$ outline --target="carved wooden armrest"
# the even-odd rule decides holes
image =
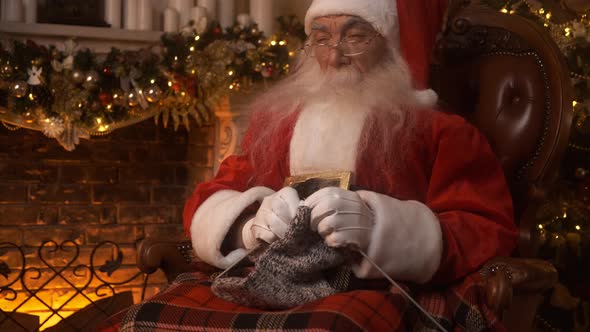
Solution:
[[[190,241],[177,242],[163,241],[151,238],[148,238],[141,241],[137,254],[137,266],[142,272],[150,274],[156,272],[159,268],[164,272],[167,278],[168,282],[172,282],[179,274],[187,272],[194,271],[195,267],[195,258],[193,254],[192,246]]]
[[[510,307],[516,295],[540,295],[545,291],[554,287],[558,279],[558,275],[557,271],[553,265],[546,261],[534,259],[508,258],[495,258],[487,263],[480,272],[487,278],[487,287],[486,292],[488,306],[498,314],[501,314]]]

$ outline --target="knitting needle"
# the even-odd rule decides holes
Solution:
[[[375,268],[395,287],[401,292],[403,296],[404,296],[418,309],[433,323],[443,332],[449,332],[429,313],[416,301],[396,282],[386,273],[380,268],[378,264],[373,261],[368,255],[361,250],[357,249],[358,252]]]
[[[260,249],[264,245],[261,243],[257,245],[257,246],[250,250],[246,252],[244,256],[233,263],[216,277],[215,279],[218,279],[222,277],[235,267],[241,263],[248,259],[251,254]]]

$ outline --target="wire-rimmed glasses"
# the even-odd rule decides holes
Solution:
[[[339,48],[341,51],[343,56],[352,57],[360,55],[366,52],[370,44],[379,34],[377,33],[367,36],[360,36],[348,38],[344,38],[337,43],[331,44],[328,42],[313,42],[305,44],[302,49],[308,57],[316,57],[324,55],[332,48]]]

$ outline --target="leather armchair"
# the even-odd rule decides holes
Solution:
[[[568,141],[572,115],[573,94],[566,64],[558,48],[546,32],[535,24],[517,16],[502,14],[485,7],[477,1],[456,0],[450,3],[443,31],[437,41],[432,69],[432,86],[439,93],[442,105],[464,116],[485,134],[504,168],[514,200],[516,217],[521,233],[518,251],[513,258],[497,258],[487,263],[480,272],[487,277],[487,303],[501,316],[510,331],[526,331],[532,329],[537,308],[541,301],[543,292],[553,287],[557,280],[557,270],[548,262],[522,257],[533,257],[535,252],[531,231],[535,220],[531,216],[537,202],[543,198],[546,190],[553,180]],[[178,243],[147,239],[141,243],[138,255],[138,267],[148,274],[162,268],[170,282],[179,274],[195,268],[190,242]]]

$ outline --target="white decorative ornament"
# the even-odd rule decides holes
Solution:
[[[38,67],[34,66],[33,67],[27,70],[29,77],[27,83],[32,86],[41,85],[41,75],[43,70],[42,66],[41,68],[36,68]]]
[[[64,131],[55,138],[62,147],[67,151],[71,151],[75,150],[76,145],[80,144],[80,138],[86,139],[90,139],[90,133],[86,130],[80,128],[72,123],[71,119],[66,118],[64,121]]]
[[[190,36],[194,34],[202,34],[206,32],[209,21],[207,15],[207,9],[204,7],[192,7],[190,15],[190,21],[183,27],[181,31],[182,35],[186,36]]]
[[[47,137],[52,138],[56,138],[64,132],[65,128],[65,127],[63,119],[57,117],[53,117],[51,118],[47,118],[42,122],[43,132]]]
[[[74,67],[74,57],[78,45],[73,39],[69,39],[61,46],[57,48],[66,55],[65,59],[60,62],[54,59],[51,63],[52,66],[55,71],[60,72],[64,70],[72,70]]]
[[[197,33],[198,34],[202,34],[206,32],[207,30],[208,23],[208,19],[206,17],[202,17],[198,22],[195,22],[195,29]]]
[[[202,17],[197,21],[193,21],[192,24],[189,24],[182,28],[181,33],[184,36],[191,36],[195,34],[196,34],[200,35],[207,31],[208,21],[207,17]]]
[[[239,41],[232,42],[229,44],[229,48],[234,52],[240,54],[246,52],[246,51],[256,49],[256,46],[252,43],[241,40],[237,40]]]

